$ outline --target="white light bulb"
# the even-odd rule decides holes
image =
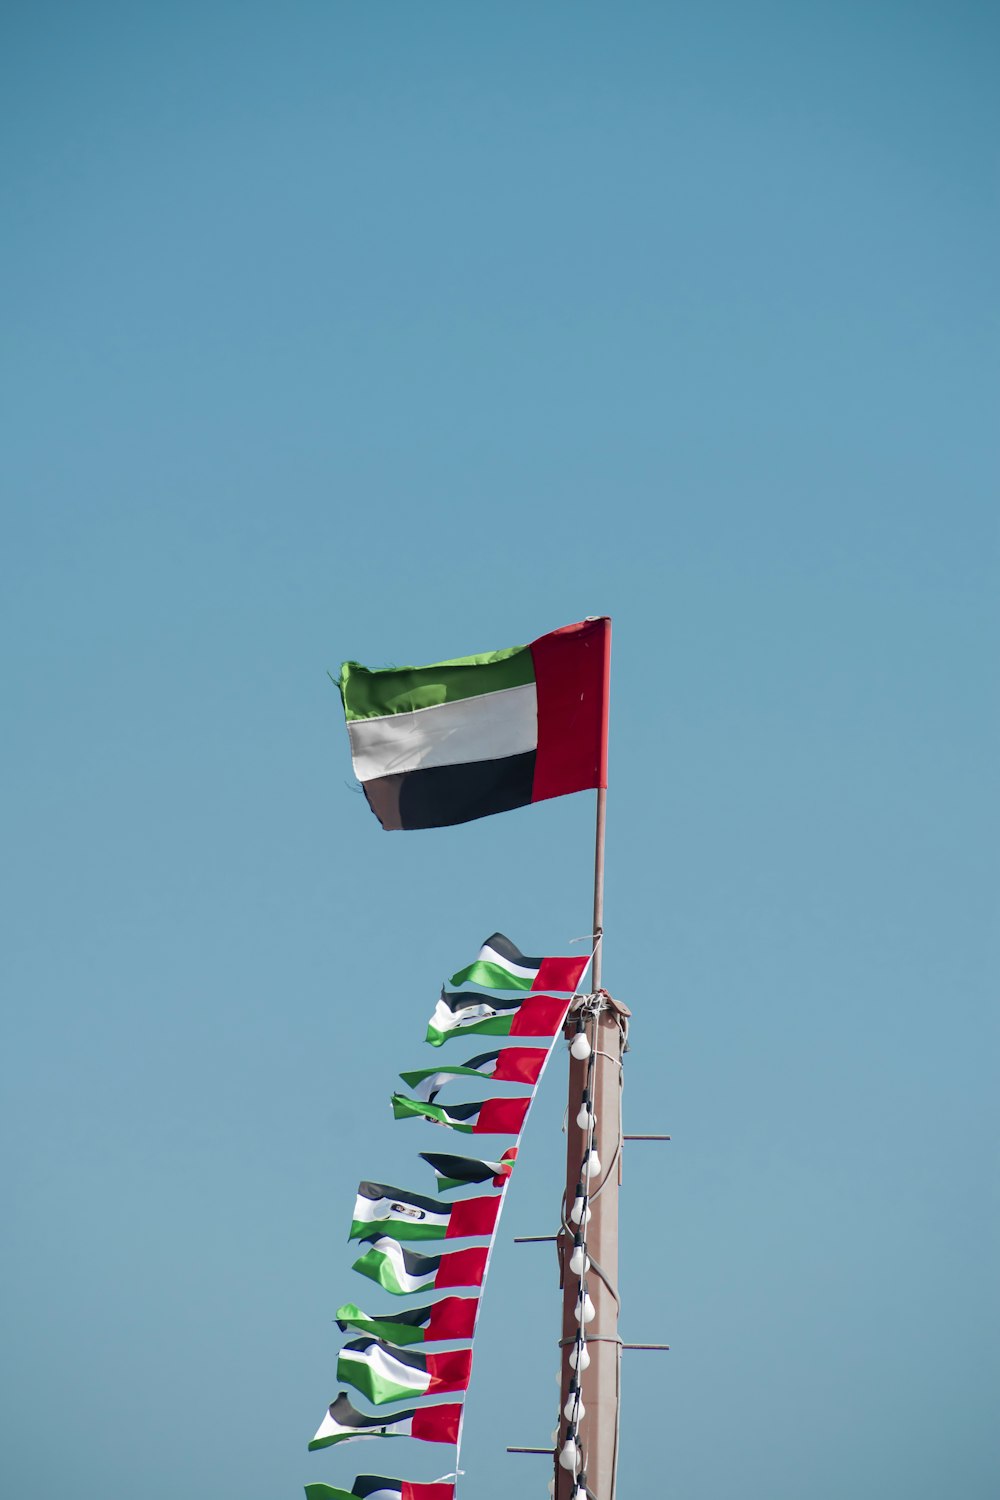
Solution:
[[[555,1382],[557,1386],[561,1389],[562,1383],[562,1373],[561,1369],[557,1369],[555,1376]]]
[[[585,1033],[581,1031],[575,1034],[570,1046],[570,1052],[574,1059],[581,1061],[585,1060],[590,1057],[592,1048],[589,1041]]]
[[[588,1179],[595,1176],[599,1175],[601,1171],[601,1164],[597,1151],[592,1149],[584,1159],[582,1166],[582,1172]]]
[[[566,1419],[574,1423],[581,1421],[585,1416],[585,1406],[579,1396],[578,1390],[571,1390],[563,1409]]]
[[[591,1211],[589,1207],[585,1207],[585,1200],[582,1195],[578,1195],[574,1200],[570,1213],[570,1218],[575,1224],[582,1225],[589,1223],[591,1216]]]
[[[588,1293],[582,1292],[578,1300],[578,1315],[580,1323],[588,1323],[593,1320],[596,1315],[596,1310],[592,1301]]]
[[[554,1497],[555,1491],[555,1482],[554,1478],[550,1478],[547,1483],[547,1489],[550,1497]]]
[[[596,1118],[590,1106],[586,1103],[581,1106],[576,1119],[576,1123],[581,1130],[590,1130],[592,1120],[595,1129],[596,1127]]]
[[[552,1430],[551,1439],[554,1449],[558,1441],[559,1433],[559,1426]]]
[[[587,1346],[585,1342],[580,1342],[571,1349],[569,1356],[570,1365],[575,1370],[585,1371],[590,1365],[591,1359]]]
[[[559,1465],[565,1469],[575,1472],[579,1465],[580,1457],[580,1451],[578,1445],[572,1437],[568,1437],[559,1455]]]
[[[590,1258],[586,1254],[582,1246],[576,1246],[570,1258],[569,1267],[572,1273],[578,1276],[585,1274],[590,1267]]]

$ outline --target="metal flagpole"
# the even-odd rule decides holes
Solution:
[[[610,656],[610,620],[604,643],[604,746],[597,800],[595,853],[593,999],[578,1001],[571,1010],[565,1031],[571,1040],[567,1118],[567,1160],[566,1193],[557,1244],[563,1293],[559,1431],[555,1467],[557,1500],[615,1499],[619,1420],[621,1343],[618,1333],[618,1199],[621,1171],[622,1124],[621,1117],[622,1056],[626,1039],[629,1011],[601,990],[602,968],[607,766],[607,720]]]

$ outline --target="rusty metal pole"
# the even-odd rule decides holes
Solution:
[[[581,1330],[590,1362],[578,1380],[584,1415],[576,1425],[588,1490],[599,1500],[614,1500],[618,1451],[621,1346],[618,1331],[618,1203],[621,1157],[621,1059],[628,1008],[605,996],[602,1009],[586,1018],[586,1029],[593,1050],[591,1059],[581,1061],[571,1057],[567,1141],[566,1215],[558,1243],[563,1286],[562,1363],[558,1452],[562,1449],[574,1425],[564,1412],[578,1375],[572,1360]],[[580,1228],[592,1266],[581,1276],[570,1269],[576,1228],[570,1215],[581,1181],[589,1199],[590,1221]],[[592,1178],[581,1177],[581,1165],[589,1147],[590,1132],[578,1126],[577,1116],[585,1091],[589,1092],[595,1117],[592,1140],[600,1161],[600,1171]],[[556,1500],[569,1500],[574,1488],[574,1473],[556,1464]],[[580,1287],[584,1287],[594,1307],[594,1319],[581,1325],[579,1307]],[[567,1035],[575,1035],[578,1012],[571,1014]]]

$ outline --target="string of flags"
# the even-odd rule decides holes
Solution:
[[[397,1298],[428,1292],[445,1294],[421,1305],[371,1315],[350,1301],[338,1307],[335,1321],[348,1338],[337,1357],[337,1379],[376,1407],[466,1392],[471,1378],[474,1339],[495,1235],[528,1109],[591,956],[554,958],[525,956],[501,933],[486,940],[474,961],[450,976],[429,1023],[426,1041],[436,1048],[454,1036],[475,1032],[497,1037],[549,1038],[547,1047],[508,1045],[471,1057],[463,1064],[410,1070],[399,1075],[411,1092],[391,1094],[393,1118],[417,1118],[465,1134],[508,1136],[509,1143],[488,1159],[422,1151],[419,1155],[433,1174],[438,1195],[480,1186],[482,1193],[449,1200],[370,1180],[360,1181],[348,1236],[363,1251],[351,1268]],[[461,1402],[438,1402],[385,1413],[360,1411],[342,1389],[328,1408],[308,1448],[315,1451],[359,1439],[402,1436],[455,1447],[455,1473],[427,1484],[373,1475],[359,1475],[349,1491],[314,1482],[306,1486],[307,1500],[453,1500],[459,1459],[463,1408]],[[469,1077],[524,1086],[527,1094],[444,1106],[435,1102],[443,1088]],[[425,1344],[465,1341],[460,1348],[425,1353]],[[410,1246],[442,1241],[440,1253],[428,1254]]]

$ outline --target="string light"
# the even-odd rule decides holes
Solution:
[[[559,1454],[559,1463],[561,1467],[575,1473],[579,1466],[581,1458],[581,1452],[576,1439],[575,1429],[571,1427],[569,1431],[565,1442]]]
[[[571,1055],[578,1061],[584,1061],[591,1056],[592,1049],[584,1029],[584,1023],[582,1017],[577,1021],[577,1029],[570,1046]]]
[[[584,1371],[590,1366],[591,1358],[585,1341],[581,1338],[569,1352],[569,1365],[575,1370]]]
[[[570,1213],[570,1218],[573,1223],[584,1226],[590,1221],[591,1211],[587,1203],[587,1198],[582,1181],[577,1186],[573,1204]]]
[[[602,1169],[597,1150],[592,1148],[587,1154],[583,1161],[581,1169],[583,1176],[590,1178],[599,1175]]]
[[[582,1401],[579,1383],[575,1379],[570,1387],[567,1399],[564,1405],[563,1412],[566,1419],[575,1423],[581,1421],[586,1413],[586,1409]]]
[[[591,1263],[589,1257],[586,1253],[580,1233],[577,1233],[574,1239],[574,1248],[569,1261],[569,1268],[574,1275],[581,1276],[589,1269]]]

